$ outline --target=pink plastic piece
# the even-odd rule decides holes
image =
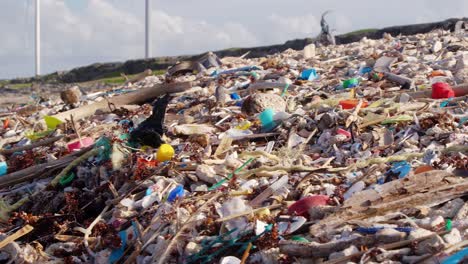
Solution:
[[[327,205],[328,202],[330,198],[328,196],[324,195],[314,195],[312,196],[306,197],[298,201],[297,201],[290,206],[289,205],[288,212],[290,214],[295,214],[300,216],[307,217],[309,216],[308,210],[313,207]]]
[[[340,128],[338,129],[337,129],[336,133],[339,134],[346,136],[347,138],[351,138],[351,134],[350,132]]]
[[[72,142],[67,145],[68,149],[70,152],[81,149],[82,148],[87,147],[95,143],[93,139],[89,137],[84,137],[86,138],[82,138],[82,141],[83,145],[81,145],[79,140],[77,141]]]

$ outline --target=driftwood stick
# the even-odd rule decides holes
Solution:
[[[60,159],[56,160],[50,162],[29,167],[25,169],[8,174],[0,177],[0,188],[8,187],[14,184],[17,184],[25,181],[32,180],[43,174],[52,172],[56,169],[61,168],[65,166],[72,161],[77,157],[90,150],[91,146],[75,153],[65,156]]]
[[[54,117],[64,121],[67,118],[72,114],[75,120],[79,120],[87,117],[92,115],[99,109],[104,109],[108,107],[108,103],[112,103],[117,107],[124,105],[136,104],[143,103],[164,94],[171,93],[175,93],[182,92],[191,88],[193,83],[191,82],[185,82],[181,83],[159,84],[148,88],[144,88],[134,92],[117,96],[111,98],[107,101],[105,100],[80,107],[78,108],[63,112],[53,116]]]
[[[78,165],[80,163],[89,158],[98,154],[100,149],[99,148],[95,148],[85,153],[81,156],[78,158],[74,160],[55,177],[54,178],[50,183],[51,186],[55,187],[59,182],[61,178],[67,175],[70,171],[72,169]]]
[[[340,251],[345,249],[351,245],[355,245],[356,247],[365,246],[369,246],[373,245],[378,242],[375,236],[364,236],[362,237],[358,237],[354,239],[333,242],[322,244],[314,242],[309,243],[285,240],[280,242],[279,248],[282,253],[292,256],[305,257],[328,257],[331,253]]]
[[[27,234],[31,232],[34,228],[30,225],[26,225],[20,229],[13,234],[9,236],[2,241],[0,243],[0,249],[6,246],[10,243]]]
[[[247,216],[245,215],[253,214],[259,211],[267,209],[275,209],[279,208],[283,206],[282,204],[275,204],[269,206],[258,208],[248,211],[232,215],[222,218],[215,220],[215,222],[221,223],[227,221],[240,217]]]
[[[90,256],[95,257],[96,254],[89,248],[89,244],[88,240],[91,233],[95,225],[101,220],[103,216],[107,211],[110,207],[108,204],[102,211],[89,226],[88,228],[84,229],[80,227],[75,227],[75,229],[73,230],[81,232],[84,234],[84,244],[87,251]]]
[[[436,233],[422,237],[413,239],[405,240],[388,244],[386,244],[380,247],[386,250],[391,250],[404,247],[416,242],[425,241],[423,240],[429,239],[437,235]],[[336,264],[348,261],[351,259],[359,257],[366,253],[368,251],[363,251],[356,253],[349,256],[345,256],[340,258],[327,261],[322,264]],[[448,232],[442,232],[438,234],[441,235],[446,233]]]
[[[457,85],[452,87],[455,93],[455,97],[459,97],[464,96],[468,94],[468,83],[462,83],[464,84]],[[431,98],[432,93],[432,89],[426,89],[428,90],[409,93],[410,96],[415,99],[420,98]]]
[[[186,230],[190,228],[192,223],[194,223],[194,218],[198,216],[205,208],[223,194],[221,193],[217,193],[197,209],[191,216],[182,226],[176,233],[172,238],[170,241],[162,254],[153,254],[153,263],[161,264],[166,263],[166,260],[173,248],[177,243],[179,239],[179,238]]]
[[[63,135],[58,136],[49,138],[39,141],[35,142],[31,144],[19,147],[17,147],[9,149],[2,149],[0,150],[0,154],[7,155],[17,152],[33,149],[37,147],[48,145],[53,143],[63,138]]]

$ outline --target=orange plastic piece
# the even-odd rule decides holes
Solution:
[[[348,100],[343,100],[339,102],[343,109],[352,109],[356,107],[358,105],[359,101],[358,99],[346,99]],[[363,101],[362,106],[360,107],[364,108],[368,106],[368,102],[367,101]]]
[[[427,165],[423,165],[415,169],[414,174],[418,174],[434,170],[432,166]]]
[[[137,160],[137,166],[155,167],[156,167],[158,163],[157,160],[154,159],[149,161],[144,158],[139,157]]]
[[[434,70],[436,71],[432,71],[429,75],[429,77],[445,76],[447,75],[442,71],[438,70]]]
[[[8,118],[4,120],[3,123],[3,128],[6,129],[7,129],[9,125],[9,120],[10,122],[9,118]]]

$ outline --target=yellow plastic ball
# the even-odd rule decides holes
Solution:
[[[172,159],[175,153],[175,152],[172,146],[168,144],[162,144],[158,149],[156,158],[159,162],[163,162],[168,161]]]

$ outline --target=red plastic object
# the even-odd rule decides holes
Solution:
[[[427,165],[423,165],[415,169],[414,174],[417,174],[426,172],[434,170],[432,166]]]
[[[6,118],[3,122],[3,128],[6,129],[9,127],[9,120],[10,122],[9,118]]]
[[[151,167],[156,167],[158,163],[157,160],[154,159],[149,161],[143,158],[139,157],[137,160],[137,166],[141,166],[148,167],[153,168]]]
[[[300,216],[307,217],[309,216],[308,211],[309,209],[313,207],[326,205],[330,198],[328,196],[324,195],[314,195],[312,196],[306,197],[298,201],[297,201],[290,206],[289,205],[288,212],[290,214],[295,214]]]
[[[350,132],[340,128],[338,129],[337,129],[336,133],[339,134],[346,136],[347,138],[351,138],[351,134]]]
[[[432,99],[445,99],[453,97],[455,97],[455,93],[450,85],[446,83],[441,82],[437,82],[432,85]]]
[[[358,105],[359,101],[358,99],[346,99],[348,100],[343,100],[339,102],[343,109],[352,109],[356,107]],[[368,106],[368,102],[364,101],[363,102],[361,107],[364,108]]]
[[[69,151],[71,152],[75,150],[78,150],[84,147],[87,147],[93,144],[94,142],[95,141],[91,138],[87,137],[83,138],[82,137],[82,141],[83,145],[81,145],[79,140],[68,144],[67,146]]]

